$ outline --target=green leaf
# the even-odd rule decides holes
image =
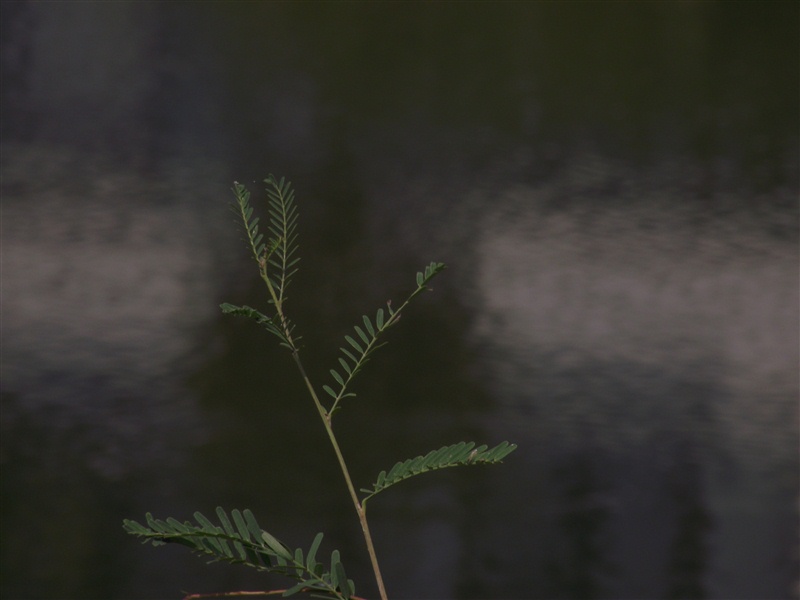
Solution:
[[[344,381],[340,374],[335,370],[331,368],[330,372],[332,376],[339,384],[339,385],[344,386]]]
[[[172,525],[173,530],[179,533],[188,533],[190,529],[187,525],[185,525],[176,519],[169,517],[166,521],[171,527]]]
[[[316,535],[308,552],[306,558],[306,564],[309,571],[314,572],[316,564],[316,554],[320,546],[323,539],[323,535],[321,532]]]
[[[345,340],[356,350],[361,354],[363,355],[364,351],[360,345],[351,337],[346,335]]]
[[[294,201],[294,193],[290,184],[283,179],[278,181],[271,175],[263,181],[267,184],[268,213],[270,220],[268,228],[275,241],[274,248],[270,255],[269,263],[274,271],[270,279],[279,303],[284,302],[286,290],[290,284],[291,278],[297,271],[295,267],[299,259],[294,256],[298,250],[296,229],[298,214]]]
[[[219,519],[225,531],[229,536],[234,537],[238,537],[237,533],[234,529],[232,524],[226,513],[222,507],[217,507],[216,512]]]
[[[244,562],[247,562],[249,556],[244,546],[241,541],[235,540],[233,542],[234,548],[239,556],[239,559]]]
[[[162,533],[170,531],[164,526],[161,521],[155,519],[152,514],[148,512],[146,515],[146,521],[149,526],[154,530]]]
[[[272,318],[268,317],[259,311],[249,306],[238,306],[227,303],[219,305],[224,314],[230,314],[236,316],[243,316],[251,318],[281,340],[281,345],[287,345],[290,349],[294,348],[288,343],[289,341],[277,315]],[[290,331],[294,330],[294,326],[287,320],[286,324]],[[295,336],[295,341],[299,340],[300,336]]]
[[[369,345],[370,341],[370,339],[369,338],[359,326],[355,326],[354,328],[359,337],[360,337],[365,344]]]
[[[376,317],[376,325],[379,330],[383,329],[384,321],[384,312],[382,308],[377,310]]]
[[[123,525],[124,529],[129,533],[136,535],[139,535],[148,532],[149,530],[137,522],[129,519],[123,519]]]
[[[249,509],[245,509],[242,513],[244,519],[246,524],[253,538],[257,543],[261,543],[262,539],[261,535],[263,530],[261,528],[258,524],[253,514]]]
[[[230,512],[235,523],[241,539],[247,541],[251,541],[250,533],[244,520],[239,510],[235,509]]]
[[[222,533],[222,529],[218,528],[212,523],[201,513],[198,511],[194,513],[195,520],[201,524],[206,531],[214,532],[218,533]]]
[[[350,591],[350,583],[346,575],[343,564],[339,561],[337,556],[337,560],[335,563],[332,558],[331,568],[336,577],[337,582],[336,586],[345,596],[345,598],[349,598],[351,594]]]
[[[165,521],[155,518],[149,512],[146,517],[149,528],[130,520],[123,520],[123,526],[126,531],[156,545],[172,542],[187,546],[194,551],[212,558],[238,564],[245,564],[260,570],[272,571],[293,578],[305,588],[330,596],[343,598],[346,594],[337,592],[335,587],[330,585],[331,572],[315,558],[322,540],[322,534],[317,534],[306,557],[301,547],[291,551],[270,534],[259,527],[251,511],[233,511],[230,516],[219,506],[216,512],[223,527],[216,525],[199,512],[195,513],[196,527],[187,521],[183,523],[171,517]]]
[[[221,309],[224,314],[236,314],[236,311],[240,310],[241,307],[227,303],[223,303],[219,305]]]
[[[359,361],[356,358],[350,351],[345,348],[340,348],[340,351],[353,361],[353,363],[357,365]]]
[[[285,546],[281,543],[273,536],[266,531],[262,530],[261,538],[270,549],[278,556],[288,560],[292,560],[292,555]]]
[[[340,564],[340,554],[338,550],[333,550],[331,554],[330,565],[331,563],[331,583],[335,589],[340,587],[339,578],[339,572],[336,567],[337,564]]]
[[[376,337],[376,333],[374,328],[368,316],[367,315],[363,315],[363,320],[366,328],[372,338]]]
[[[434,450],[423,456],[396,463],[388,472],[381,471],[371,489],[362,487],[361,491],[367,494],[363,502],[394,484],[410,477],[430,471],[451,467],[480,464],[494,464],[499,462],[506,456],[516,449],[516,445],[504,442],[489,450],[485,444],[475,448],[475,442],[460,442],[453,445]]]
[[[227,541],[223,539],[218,540],[218,542],[221,546],[224,553],[228,558],[234,558],[234,555]]]
[[[303,552],[302,548],[296,548],[294,555],[294,562],[296,566],[297,564],[295,571],[298,577],[301,578],[304,576],[305,564]]]
[[[214,537],[208,536],[199,540],[209,548],[211,552],[219,556],[228,556],[219,540]]]

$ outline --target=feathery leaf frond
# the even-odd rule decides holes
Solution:
[[[385,489],[410,477],[430,471],[451,467],[482,464],[492,464],[501,462],[503,458],[515,450],[517,446],[504,441],[490,450],[485,444],[475,448],[475,442],[461,442],[450,446],[446,446],[422,456],[396,463],[389,472],[381,471],[371,489],[362,488],[361,491],[367,494],[362,501],[362,505],[367,500]]]
[[[383,322],[383,309],[379,309],[374,325],[367,315],[363,315],[364,328],[355,325],[354,331],[359,341],[354,337],[347,334],[344,339],[351,348],[340,347],[341,356],[338,361],[342,371],[333,368],[329,371],[339,389],[335,391],[332,387],[327,385],[322,387],[333,399],[333,404],[328,414],[332,414],[339,406],[339,403],[343,398],[356,396],[353,392],[347,391],[348,387],[374,351],[385,344],[377,342],[379,335],[391,324]],[[381,321],[382,328],[376,324]]]
[[[296,231],[298,215],[294,201],[294,192],[291,188],[291,184],[282,177],[279,181],[271,174],[264,181],[267,185],[267,191],[270,219],[269,230],[275,243],[275,248],[266,258],[267,264],[276,270],[270,274],[270,280],[275,289],[278,303],[282,303],[285,298],[285,293],[290,283],[292,277],[297,271],[297,265],[300,259],[297,255],[298,248]]]
[[[377,310],[374,320],[367,315],[362,316],[363,328],[359,325],[354,326],[353,330],[357,336],[345,335],[344,339],[351,348],[341,347],[339,349],[343,356],[338,358],[339,365],[343,368],[342,373],[334,368],[329,371],[337,386],[338,390],[328,385],[323,386],[324,391],[333,398],[333,404],[328,414],[333,414],[339,407],[340,402],[345,398],[355,396],[354,392],[349,392],[348,388],[355,377],[360,371],[373,352],[385,344],[377,341],[379,336],[390,327],[398,322],[402,311],[412,299],[426,289],[430,280],[446,267],[443,263],[432,262],[425,268],[424,272],[418,272],[416,276],[417,287],[397,310],[392,310],[391,301],[386,304],[389,316],[386,320],[383,308]]]
[[[250,198],[250,193],[245,186],[235,181],[233,191],[236,197],[236,209],[243,222],[247,238],[247,242],[256,261],[260,263],[262,256],[266,254],[267,247],[263,242],[263,234],[259,233],[259,217],[253,217],[253,209],[249,202]]]
[[[156,546],[168,543],[176,543],[187,546],[198,554],[210,556],[213,561],[222,561],[254,567],[260,570],[278,573],[297,580],[297,584],[283,592],[284,597],[303,591],[314,592],[326,598],[349,599],[355,592],[354,583],[347,578],[337,550],[333,550],[329,567],[317,561],[316,556],[323,538],[322,532],[317,534],[306,554],[300,547],[293,552],[273,536],[260,527],[251,511],[232,510],[230,517],[223,508],[218,507],[216,513],[221,525],[216,525],[199,512],[194,513],[196,524],[187,521],[182,523],[171,517],[164,520],[156,519],[148,512],[146,516],[147,527],[128,519],[124,520],[123,527],[129,533],[150,542]]]

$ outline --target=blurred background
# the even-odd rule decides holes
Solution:
[[[249,185],[257,210],[264,205],[263,179],[270,173],[289,178],[298,192],[302,261],[289,298],[311,374],[321,386],[351,325],[413,288],[415,272],[434,259],[449,265],[371,361],[336,423],[359,487],[396,462],[460,440],[520,445],[501,467],[448,470],[404,483],[371,503],[372,525],[388,591],[393,598],[669,598],[780,599],[798,597],[798,105],[798,4],[793,2],[500,3],[2,2],[2,596],[9,599],[180,598],[183,593],[279,588],[285,582],[235,566],[205,564],[182,547],[150,548],[122,532],[121,521],[147,512],[188,520],[195,510],[251,508],[263,526],[291,545],[308,547],[316,531],[326,532],[325,551],[338,548],[360,596],[377,596],[359,528],[322,428],[286,353],[254,324],[219,314],[220,301],[267,306],[230,204],[234,179]]]

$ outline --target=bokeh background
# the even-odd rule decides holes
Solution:
[[[369,365],[336,423],[359,486],[395,462],[459,440],[515,441],[520,448],[500,467],[453,470],[412,480],[373,500],[371,516],[388,590],[394,598],[679,598],[774,599],[798,597],[798,79],[798,3],[791,2],[533,2],[527,3],[3,2],[2,27],[2,598],[180,598],[182,593],[281,587],[282,581],[223,564],[208,566],[181,547],[150,548],[122,532],[121,519],[152,513],[184,519],[219,506],[251,508],[265,527],[290,544],[307,547],[316,531],[326,531],[326,551],[338,548],[360,595],[376,596],[359,529],[321,427],[287,356],[264,331],[218,312],[220,301],[265,306],[264,294],[229,205],[233,180],[246,182],[261,205],[264,179],[270,172],[294,181],[301,213],[302,264],[288,304],[304,338],[308,368],[321,386],[351,325],[412,288],[415,272],[433,259],[449,265]]]

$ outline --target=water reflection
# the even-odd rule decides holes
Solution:
[[[496,415],[498,432],[514,429],[554,460],[561,454],[590,457],[617,509],[607,525],[603,559],[614,558],[615,567],[607,593],[614,597],[655,597],[663,585],[673,593],[704,593],[706,585],[718,595],[742,593],[748,583],[728,571],[723,582],[714,572],[696,573],[704,565],[703,546],[732,548],[742,532],[742,515],[763,517],[762,526],[747,525],[752,543],[773,550],[758,558],[743,553],[726,557],[744,571],[756,564],[767,571],[791,550],[774,545],[773,515],[759,512],[763,496],[751,492],[767,478],[781,476],[783,493],[792,488],[790,473],[797,451],[796,344],[798,294],[795,245],[772,233],[785,217],[778,209],[754,215],[742,210],[722,220],[709,219],[702,209],[665,205],[661,196],[670,186],[653,185],[659,174],[617,173],[595,156],[580,159],[537,187],[517,187],[482,204],[477,257],[476,301],[480,308],[473,332],[502,408]],[[598,567],[584,565],[567,577],[563,566],[551,570],[565,597],[603,597],[600,584],[591,577]],[[665,487],[679,486],[687,448],[692,448],[693,489],[699,506],[688,508],[685,494],[665,499]],[[592,558],[593,521],[584,515],[583,547],[573,548],[572,561]],[[680,557],[664,555],[670,544],[691,544],[699,550],[682,549]],[[666,525],[677,510],[676,534]],[[655,190],[655,196],[641,195],[644,189]],[[706,528],[712,510],[714,529]],[[672,187],[692,186],[686,179]],[[558,536],[569,545],[569,533]]]
[[[302,204],[303,267],[290,299],[306,338],[309,369],[325,373],[342,336],[362,313],[401,295],[422,263],[440,259],[451,266],[369,366],[356,403],[340,413],[341,432],[357,481],[399,460],[460,439],[514,440],[521,448],[503,467],[407,482],[371,508],[388,586],[395,597],[758,598],[790,596],[798,579],[796,529],[798,345],[796,65],[796,7],[759,11],[715,3],[671,5],[470,5],[456,15],[452,6],[269,4],[5,3],[3,15],[3,597],[177,597],[181,590],[268,588],[270,580],[219,565],[209,568],[179,549],[143,549],[121,534],[120,520],[146,511],[183,516],[218,505],[251,508],[281,537],[302,543],[323,528],[366,595],[373,595],[368,561],[323,435],[305,424],[315,417],[285,355],[249,324],[218,317],[220,300],[262,305],[263,297],[225,212],[228,181],[261,179],[268,170],[293,178]]]
[[[185,465],[191,450],[207,436],[208,426],[181,381],[210,355],[211,348],[199,346],[195,324],[213,315],[214,273],[208,242],[211,231],[196,212],[207,190],[194,190],[194,205],[185,203],[186,187],[178,170],[169,178],[63,145],[3,144],[3,412],[2,445],[3,477],[3,594],[12,597],[114,597],[128,578],[136,553],[118,546],[119,514],[143,511],[135,496],[156,496],[163,505],[180,486],[175,476],[163,476]],[[42,566],[42,545],[50,547],[55,559]],[[133,595],[149,595],[140,584]],[[20,545],[22,539],[39,541]]]
[[[603,578],[614,574],[614,568],[605,552],[608,542],[602,538],[611,514],[601,483],[597,481],[595,470],[587,457],[579,455],[556,468],[553,474],[553,486],[561,489],[560,514],[557,519],[559,534],[553,541],[552,556],[547,559],[545,568],[548,573],[550,598],[598,598],[607,596],[603,583]]]
[[[5,184],[14,196],[4,202],[4,242],[11,251],[4,257],[4,343],[14,350],[13,359],[4,361],[4,385],[10,390],[25,390],[25,413],[43,411],[60,431],[82,430],[73,440],[95,447],[91,458],[102,475],[118,479],[132,468],[174,453],[166,451],[176,431],[185,435],[198,428],[198,418],[180,394],[173,372],[185,357],[194,353],[193,340],[182,332],[213,309],[196,300],[212,294],[209,258],[202,226],[190,207],[171,200],[179,191],[89,156],[81,158],[64,150],[8,145]],[[144,435],[153,436],[149,444],[141,444]],[[142,196],[150,205],[143,211]]]
[[[790,403],[796,381],[797,348],[791,332],[798,319],[794,245],[770,235],[773,222],[781,222],[785,215],[778,210],[760,219],[741,213],[723,221],[706,221],[702,210],[671,207],[639,197],[623,208],[595,206],[605,194],[593,190],[591,207],[579,203],[591,193],[576,186],[582,172],[569,170],[538,188],[514,191],[508,202],[520,207],[512,219],[488,217],[480,231],[477,287],[484,307],[474,333],[496,348],[490,359],[505,375],[498,380],[516,390],[550,387],[561,389],[560,402],[534,400],[536,420],[558,422],[558,438],[572,435],[566,421],[579,428],[581,412],[589,419],[613,413],[616,426],[611,434],[602,427],[592,427],[606,444],[629,445],[643,438],[639,425],[653,433],[652,423],[667,426],[666,413],[680,420],[682,429],[692,423],[705,430],[703,419],[716,419],[721,409],[730,419],[720,433],[748,447],[763,446],[757,455],[744,451],[741,460],[788,460],[792,455],[793,424]],[[550,198],[562,196],[565,186],[578,203],[572,208],[549,210]],[[615,379],[630,389],[630,402],[602,390],[614,386]],[[681,380],[706,388],[707,392],[680,390]],[[508,399],[523,410],[531,402],[522,397]],[[627,172],[623,177],[635,189],[636,177]],[[626,192],[614,191],[614,200],[625,202]],[[732,416],[747,413],[746,420]]]

